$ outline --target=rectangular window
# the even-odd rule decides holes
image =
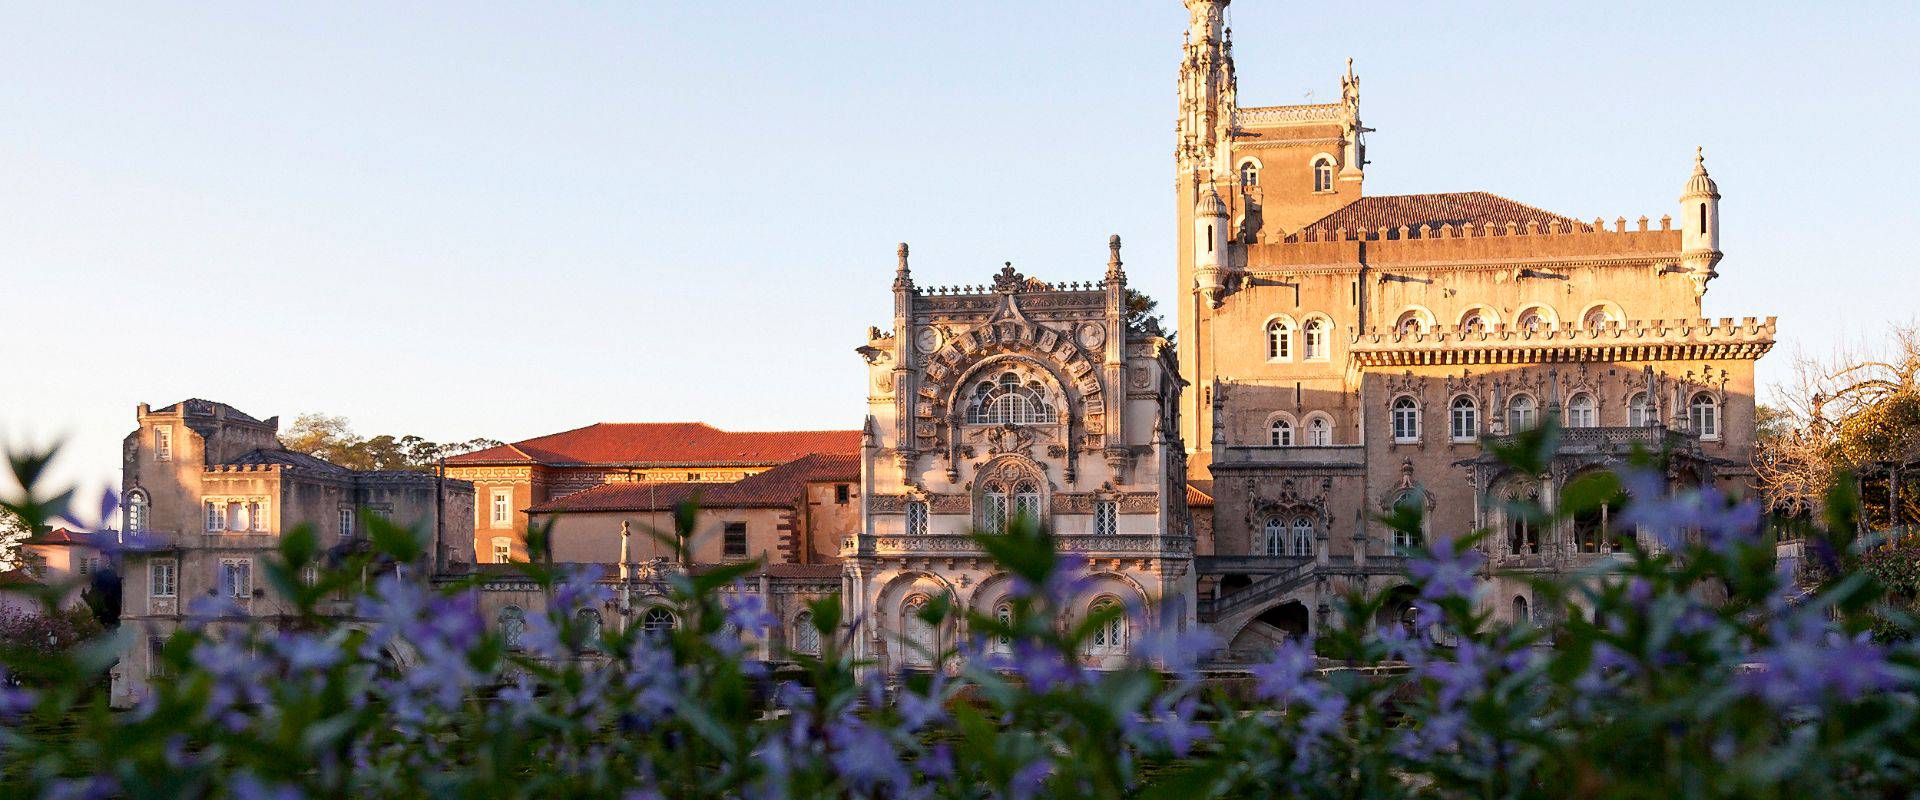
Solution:
[[[339,534],[342,539],[351,538],[354,534],[354,510],[349,507],[344,507],[339,509],[338,516],[338,522]]]
[[[492,491],[490,523],[492,527],[499,528],[510,527],[512,520],[512,489],[496,489]]]
[[[253,589],[251,571],[251,558],[228,558],[219,560],[219,590],[228,597],[237,600],[244,600],[252,597]]]
[[[157,598],[168,598],[175,597],[178,589],[177,580],[177,562],[171,559],[154,560],[149,563],[150,587],[150,596]]]
[[[172,426],[157,426],[154,430],[154,456],[156,461],[170,461],[172,456]]]
[[[206,531],[211,532],[218,532],[227,530],[226,503],[210,500],[205,502],[206,522]]]
[[[166,639],[161,636],[151,636],[148,640],[149,674],[153,677],[163,677],[167,674],[163,656]]]
[[[835,503],[844,505],[848,503],[850,499],[850,486],[846,484],[837,484],[835,487]]]
[[[1094,504],[1094,534],[1104,536],[1111,536],[1117,534],[1117,502],[1110,500],[1097,500]]]
[[[82,557],[77,560],[77,569],[78,575],[84,578],[92,574],[95,568],[97,559],[93,557]]]
[[[492,541],[492,562],[498,564],[503,564],[512,562],[512,540],[508,537],[494,537]]]
[[[928,530],[928,504],[923,501],[910,501],[907,505],[907,511],[906,530],[908,535],[912,536],[925,535]]]
[[[248,529],[252,531],[267,531],[266,512],[266,503],[258,501],[254,501],[247,504],[247,514],[249,525]]]
[[[745,557],[747,553],[747,525],[742,522],[727,522],[724,529],[724,557]]]

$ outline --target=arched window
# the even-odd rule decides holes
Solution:
[[[1537,309],[1530,308],[1522,312],[1516,320],[1516,328],[1521,331],[1532,333],[1546,330],[1549,324],[1545,316]]]
[[[818,655],[821,651],[821,632],[815,627],[812,612],[804,609],[795,616],[792,628],[793,632],[792,645],[793,652],[811,655]]]
[[[1420,436],[1420,417],[1417,403],[1411,396],[1401,396],[1394,401],[1391,408],[1391,419],[1394,441],[1400,443],[1417,442]]]
[[[1259,167],[1254,161],[1246,161],[1241,164],[1239,170],[1240,185],[1245,188],[1255,188],[1258,184],[1258,177]]]
[[[661,638],[666,636],[677,627],[677,620],[673,613],[665,608],[656,606],[647,610],[642,617],[642,631],[651,638]]]
[[[1421,531],[1415,533],[1394,528],[1392,538],[1394,555],[1411,555],[1414,549],[1424,543],[1424,530],[1429,522],[1424,513],[1421,519]],[[1424,512],[1423,503],[1423,493],[1415,490],[1406,490],[1396,497],[1392,506],[1396,510],[1403,506],[1418,509]]]
[[[1108,655],[1124,653],[1128,637],[1127,621],[1124,613],[1120,613],[1121,605],[1111,597],[1103,597],[1094,601],[1089,608],[1089,617],[1105,613],[1114,613],[1115,615],[1094,629],[1090,642],[1090,653],[1097,655]]]
[[[1512,555],[1538,554],[1540,550],[1539,532],[1533,516],[1537,508],[1539,492],[1538,486],[1530,482],[1524,482],[1512,486],[1507,493],[1507,505],[1503,512],[1508,545],[1508,552]]]
[[[1689,421],[1691,429],[1702,439],[1718,439],[1720,434],[1718,407],[1716,402],[1710,394],[1702,392],[1694,395],[1689,404]]]
[[[1450,436],[1455,441],[1474,441],[1479,434],[1477,404],[1471,396],[1463,395],[1454,399],[1450,405]]]
[[[1509,433],[1515,433],[1535,427],[1538,421],[1537,404],[1530,395],[1515,395],[1509,402],[1508,413],[1508,421]]]
[[[1517,595],[1512,599],[1512,621],[1514,625],[1530,624],[1532,620],[1528,603],[1525,597]]]
[[[967,422],[974,424],[1043,424],[1053,422],[1055,418],[1053,405],[1049,402],[1046,390],[1037,380],[1021,381],[1021,377],[1013,371],[1006,371],[994,380],[983,380],[977,384],[968,405]]]
[[[588,650],[600,650],[600,643],[603,619],[598,610],[591,608],[582,608],[577,612],[576,616],[581,632],[582,648]]]
[[[1267,343],[1267,356],[1269,361],[1287,361],[1292,359],[1291,343],[1292,337],[1292,328],[1290,323],[1282,319],[1276,319],[1269,322],[1266,329]]]
[[[1612,316],[1604,306],[1597,305],[1587,311],[1583,318],[1582,324],[1588,329],[1600,329],[1615,324]]]
[[[1286,555],[1287,526],[1279,517],[1272,517],[1267,520],[1262,530],[1259,546],[1256,550],[1257,554],[1271,556]]]
[[[1292,446],[1294,442],[1294,433],[1292,425],[1287,419],[1274,419],[1270,426],[1269,435],[1269,446]]]
[[[1326,323],[1320,319],[1310,319],[1303,326],[1303,331],[1305,358],[1309,360],[1323,360],[1328,358]]]
[[[1597,407],[1593,396],[1584,392],[1574,395],[1570,400],[1567,407],[1567,426],[1573,428],[1588,428],[1597,426]]]
[[[1031,482],[1023,482],[1015,486],[1013,501],[1013,510],[1015,515],[1027,517],[1038,520],[1041,512],[1040,505],[1040,493],[1038,487]]]
[[[1320,192],[1332,191],[1333,186],[1333,161],[1329,158],[1322,156],[1313,162],[1313,174],[1314,192]]]
[[[1628,419],[1630,427],[1645,427],[1654,424],[1655,416],[1647,392],[1638,392],[1631,397],[1628,408],[1629,412]]]
[[[1307,444],[1311,446],[1322,447],[1331,445],[1331,426],[1325,417],[1317,416],[1309,419],[1307,431]]]
[[[138,488],[127,493],[126,502],[126,529],[130,532],[146,531],[150,523],[150,502],[146,493]]]
[[[1312,556],[1313,552],[1315,534],[1312,519],[1306,515],[1295,516],[1292,528],[1291,554],[1295,556]]]
[[[1013,621],[1012,609],[1009,603],[1002,602],[995,606],[994,619],[1005,628],[1011,628]],[[994,636],[991,645],[995,652],[1004,653],[1011,653],[1011,637],[1006,634]]]
[[[904,638],[904,663],[910,666],[926,667],[931,665],[937,646],[936,632],[932,624],[922,616],[928,605],[928,598],[923,595],[913,595],[904,603],[901,610]]]
[[[497,621],[505,647],[512,650],[521,649],[526,627],[526,620],[524,611],[517,606],[510,605],[503,608],[498,612]]]
[[[1471,310],[1464,315],[1460,324],[1461,330],[1465,333],[1477,335],[1485,332],[1488,326],[1488,319],[1480,310]]]
[[[1407,311],[1400,316],[1396,324],[1396,332],[1403,336],[1425,333],[1425,323],[1418,311]]]

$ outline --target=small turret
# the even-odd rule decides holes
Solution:
[[[1721,197],[1716,184],[1705,169],[1703,149],[1697,148],[1694,169],[1679,200],[1680,208],[1679,220],[1682,233],[1682,261],[1695,285],[1696,294],[1704,294],[1707,282],[1718,275],[1715,268],[1723,256],[1720,246],[1720,233],[1718,215],[1718,203]]]
[[[1196,205],[1194,219],[1194,256],[1196,289],[1212,307],[1218,308],[1226,287],[1225,271],[1230,262],[1228,255],[1229,220],[1227,207],[1211,186],[1202,186],[1200,198]]]

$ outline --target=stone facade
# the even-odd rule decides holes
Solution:
[[[1349,62],[1337,104],[1242,108],[1223,16],[1228,0],[1186,0],[1191,19],[1180,70],[1176,165],[1180,218],[1178,325],[1182,376],[1193,386],[1180,406],[1183,438],[1190,444],[1189,477],[1213,500],[1211,536],[1201,540],[1202,617],[1243,651],[1310,629],[1350,587],[1386,592],[1399,583],[1399,552],[1408,545],[1375,519],[1405,495],[1423,497],[1430,534],[1451,536],[1489,525],[1491,595],[1505,614],[1525,613],[1531,598],[1522,580],[1500,574],[1565,573],[1605,554],[1612,542],[1589,521],[1557,530],[1511,532],[1493,500],[1520,493],[1547,501],[1582,469],[1618,463],[1637,446],[1674,453],[1674,479],[1747,492],[1755,415],[1753,365],[1773,344],[1774,320],[1703,318],[1702,297],[1720,262],[1718,190],[1698,156],[1673,218],[1582,222],[1484,192],[1369,197],[1362,191],[1368,159],[1357,78]],[[1487,457],[1482,437],[1507,435],[1552,414],[1571,427],[1549,476],[1507,476]]]
[[[157,410],[143,404],[137,409],[138,428],[124,440],[122,493],[128,544],[122,555],[122,625],[137,632],[113,674],[115,704],[130,703],[144,692],[152,675],[151,657],[160,642],[183,622],[194,599],[229,600],[239,613],[271,623],[289,610],[268,588],[262,568],[276,550],[282,534],[302,525],[313,529],[322,548],[352,548],[363,540],[362,515],[376,515],[431,536],[437,544],[465,537],[474,502],[470,483],[420,473],[355,471],[281,448],[276,436],[278,417],[260,421],[220,402],[188,400]],[[348,618],[351,610],[341,603],[328,611]]]
[[[1076,617],[1105,602],[1142,610],[1150,623],[1192,624],[1192,538],[1186,507],[1184,450],[1175,431],[1180,382],[1167,340],[1129,326],[1125,311],[1126,280],[1116,235],[1101,281],[1048,284],[1004,267],[988,287],[919,288],[909,274],[906,244],[900,246],[891,332],[874,329],[859,351],[869,367],[869,404],[861,467],[863,505],[859,527],[842,548],[850,617],[869,621],[856,640],[856,651],[884,667],[931,666],[927,654],[969,637],[962,620],[952,619],[936,631],[912,613],[935,597],[946,597],[957,607],[992,616],[1011,585],[967,536],[976,529],[992,530],[1017,513],[1033,514],[1054,531],[1066,555],[1091,575],[1071,611]],[[1125,628],[1089,656],[1094,661],[1121,657]]]

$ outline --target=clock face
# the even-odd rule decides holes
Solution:
[[[915,344],[918,351],[924,354],[931,353],[941,345],[941,334],[934,328],[929,326],[920,328],[917,332],[915,338]]]
[[[1106,337],[1104,328],[1100,325],[1093,323],[1088,323],[1081,326],[1078,333],[1079,342],[1084,347],[1091,349],[1097,349],[1104,344]]]

